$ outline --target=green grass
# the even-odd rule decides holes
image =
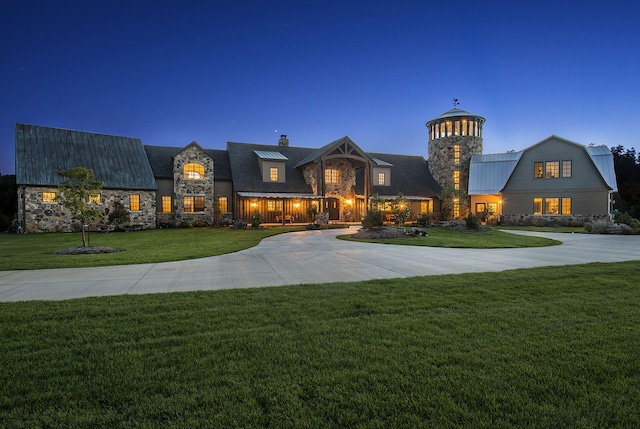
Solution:
[[[82,246],[81,233],[50,233],[18,235],[14,234],[0,234],[0,270],[10,270],[83,267],[164,262],[200,258],[234,252],[257,245],[263,238],[281,233],[300,229],[292,228],[276,228],[237,230],[229,228],[181,228],[177,229],[159,229],[124,233],[90,233],[90,245],[118,248],[124,251],[118,253],[89,255],[55,255],[53,251]]]
[[[475,274],[422,277],[352,283],[82,299],[57,302],[0,303],[0,426],[16,428],[49,427],[275,427],[370,428],[495,427],[583,428],[640,427],[640,290],[638,261]]]
[[[421,246],[455,248],[481,248],[485,249],[494,248],[507,248],[540,247],[562,244],[559,241],[546,238],[521,235],[504,232],[494,229],[488,232],[460,232],[445,228],[427,228],[428,237],[408,237],[388,239],[354,239],[349,235],[343,235],[338,237],[346,240],[371,242],[385,244],[395,244]]]

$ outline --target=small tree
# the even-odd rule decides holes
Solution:
[[[392,212],[396,217],[399,226],[403,225],[407,220],[410,214],[411,210],[411,205],[407,201],[403,194],[399,193],[397,197],[391,202],[391,206]]]
[[[363,229],[367,230],[380,229],[383,225],[382,210],[381,210],[384,206],[384,200],[377,195],[379,194],[375,194],[369,198],[369,208],[366,213],[362,221]]]
[[[110,223],[117,229],[129,221],[129,214],[123,203],[118,200],[113,203],[113,210],[109,214],[108,218]]]
[[[455,188],[453,183],[448,183],[437,196],[441,201],[442,220],[450,220],[454,218],[454,208],[457,198],[459,206],[460,213],[466,212],[467,198],[466,193],[462,190]]]
[[[95,176],[93,170],[82,167],[76,167],[62,171],[58,171],[57,174],[64,179],[58,186],[58,192],[55,199],[71,212],[72,218],[81,222],[82,228],[82,239],[83,247],[88,247],[86,237],[85,224],[97,218],[102,216],[102,214],[91,200],[97,196],[102,188],[103,182],[95,180]]]

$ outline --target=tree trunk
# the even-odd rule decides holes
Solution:
[[[82,227],[82,239],[83,247],[88,247],[86,239],[85,230],[85,225],[83,222]]]

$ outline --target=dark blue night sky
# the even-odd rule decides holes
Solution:
[[[460,99],[459,107],[485,117],[484,152],[491,153],[524,149],[553,134],[581,143],[638,146],[639,120],[640,32],[638,7],[634,1],[357,1],[86,1],[36,1],[2,0],[0,15],[0,173],[14,173],[14,127],[17,122],[142,138],[144,144],[183,146],[194,140],[206,148],[224,149],[227,141],[276,144],[280,134],[288,134],[291,146],[318,147],[347,135],[366,151],[428,156],[426,123],[452,107],[453,97]]]

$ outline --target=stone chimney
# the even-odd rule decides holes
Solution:
[[[278,141],[278,145],[281,146],[289,146],[289,141],[287,137],[287,135],[281,135],[280,139]]]

